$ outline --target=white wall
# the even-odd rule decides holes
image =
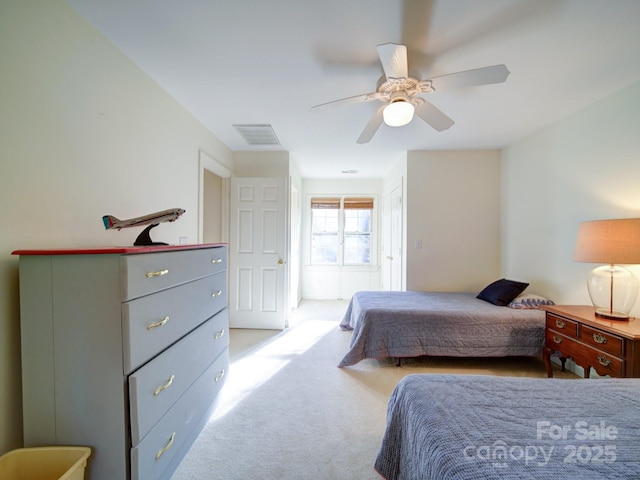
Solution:
[[[382,186],[384,195],[390,193],[398,184],[402,184],[406,188],[407,162],[407,154],[405,154],[403,158],[394,164],[383,180],[383,184]]]
[[[502,259],[504,273],[508,276],[528,279],[531,283],[529,290],[548,296],[557,303],[572,304],[591,304],[585,283],[588,272],[598,265],[572,262],[575,239],[579,222],[598,219],[640,217],[640,81],[610,96],[558,123],[504,150],[502,177]],[[636,302],[632,315],[640,316],[640,302]],[[640,267],[631,268],[640,275]]]
[[[407,164],[406,220],[407,228],[406,254],[407,274],[407,290],[448,291],[478,291],[499,276],[500,270],[499,244],[500,196],[500,152],[496,150],[466,150],[462,151],[408,151]]]
[[[234,176],[245,177],[280,177],[289,178],[290,174],[290,163],[289,152],[283,151],[254,151],[250,152],[245,151],[241,152],[234,152]]]
[[[182,236],[195,243],[198,233],[198,165],[199,149],[207,152],[232,170],[232,153],[164,91],[62,0],[33,1],[3,0],[0,4],[0,106],[0,204],[2,208],[2,233],[0,237],[0,420],[0,454],[22,445],[18,282],[18,259],[9,253],[16,249],[131,244],[139,232],[135,229],[105,231],[100,218],[108,213],[121,217],[135,216],[171,207],[185,208],[186,212],[177,222],[159,225],[152,234],[155,240],[177,243]]]
[[[381,289],[379,254],[380,216],[381,210],[380,205],[382,189],[382,180],[304,179],[302,183],[302,206],[303,230],[301,248],[303,253],[302,282],[302,297],[309,299],[349,299],[356,291],[367,290],[377,290]],[[375,232],[374,244],[372,248],[372,266],[318,266],[310,265],[310,198],[319,195],[344,195],[357,196],[374,196],[374,203],[375,215],[373,228]]]

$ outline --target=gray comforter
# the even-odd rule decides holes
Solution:
[[[476,298],[474,293],[441,293],[412,291],[404,292],[358,292],[352,298],[340,326],[344,330],[353,330],[349,351],[338,365],[342,367],[353,365],[366,358],[413,357],[424,355],[441,356],[489,357],[512,356],[535,356],[540,354],[544,345],[545,313],[536,309],[516,309],[494,305]]]
[[[464,375],[409,375],[399,382],[389,400],[386,431],[375,464],[375,470],[388,480],[428,480],[546,479],[563,480],[602,479],[640,479],[640,379],[601,379],[583,380],[516,378]]]

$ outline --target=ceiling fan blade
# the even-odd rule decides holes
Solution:
[[[386,105],[383,105],[377,110],[371,118],[359,137],[357,141],[358,144],[364,144],[369,142],[373,137],[383,122],[383,111]]]
[[[510,72],[503,64],[469,70],[431,78],[427,80],[431,81],[432,87],[435,91],[441,91],[454,88],[500,83],[505,82]]]
[[[415,115],[419,116],[423,120],[433,128],[438,131],[442,131],[451,127],[455,122],[449,117],[431,103],[426,101],[415,108]]]
[[[376,99],[371,97],[375,95],[375,93],[370,93],[368,94],[363,94],[355,96],[345,98],[313,106],[310,110],[315,111],[321,110],[328,107],[340,106],[373,100]]]
[[[408,70],[407,49],[405,45],[401,45],[390,43],[377,46],[378,53],[385,75],[387,79],[394,78],[408,78]]]

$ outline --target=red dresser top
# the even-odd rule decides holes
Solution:
[[[226,243],[215,243],[213,244],[172,245],[140,246],[110,246],[96,247],[74,248],[36,249],[14,250],[11,255],[77,255],[100,254],[130,254],[147,253],[169,251],[199,249],[226,246]]]

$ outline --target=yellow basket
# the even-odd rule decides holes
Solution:
[[[90,447],[66,446],[53,446],[49,447],[40,447],[16,449],[0,456],[0,479],[5,480],[83,480],[85,476],[85,467],[91,452]]]

